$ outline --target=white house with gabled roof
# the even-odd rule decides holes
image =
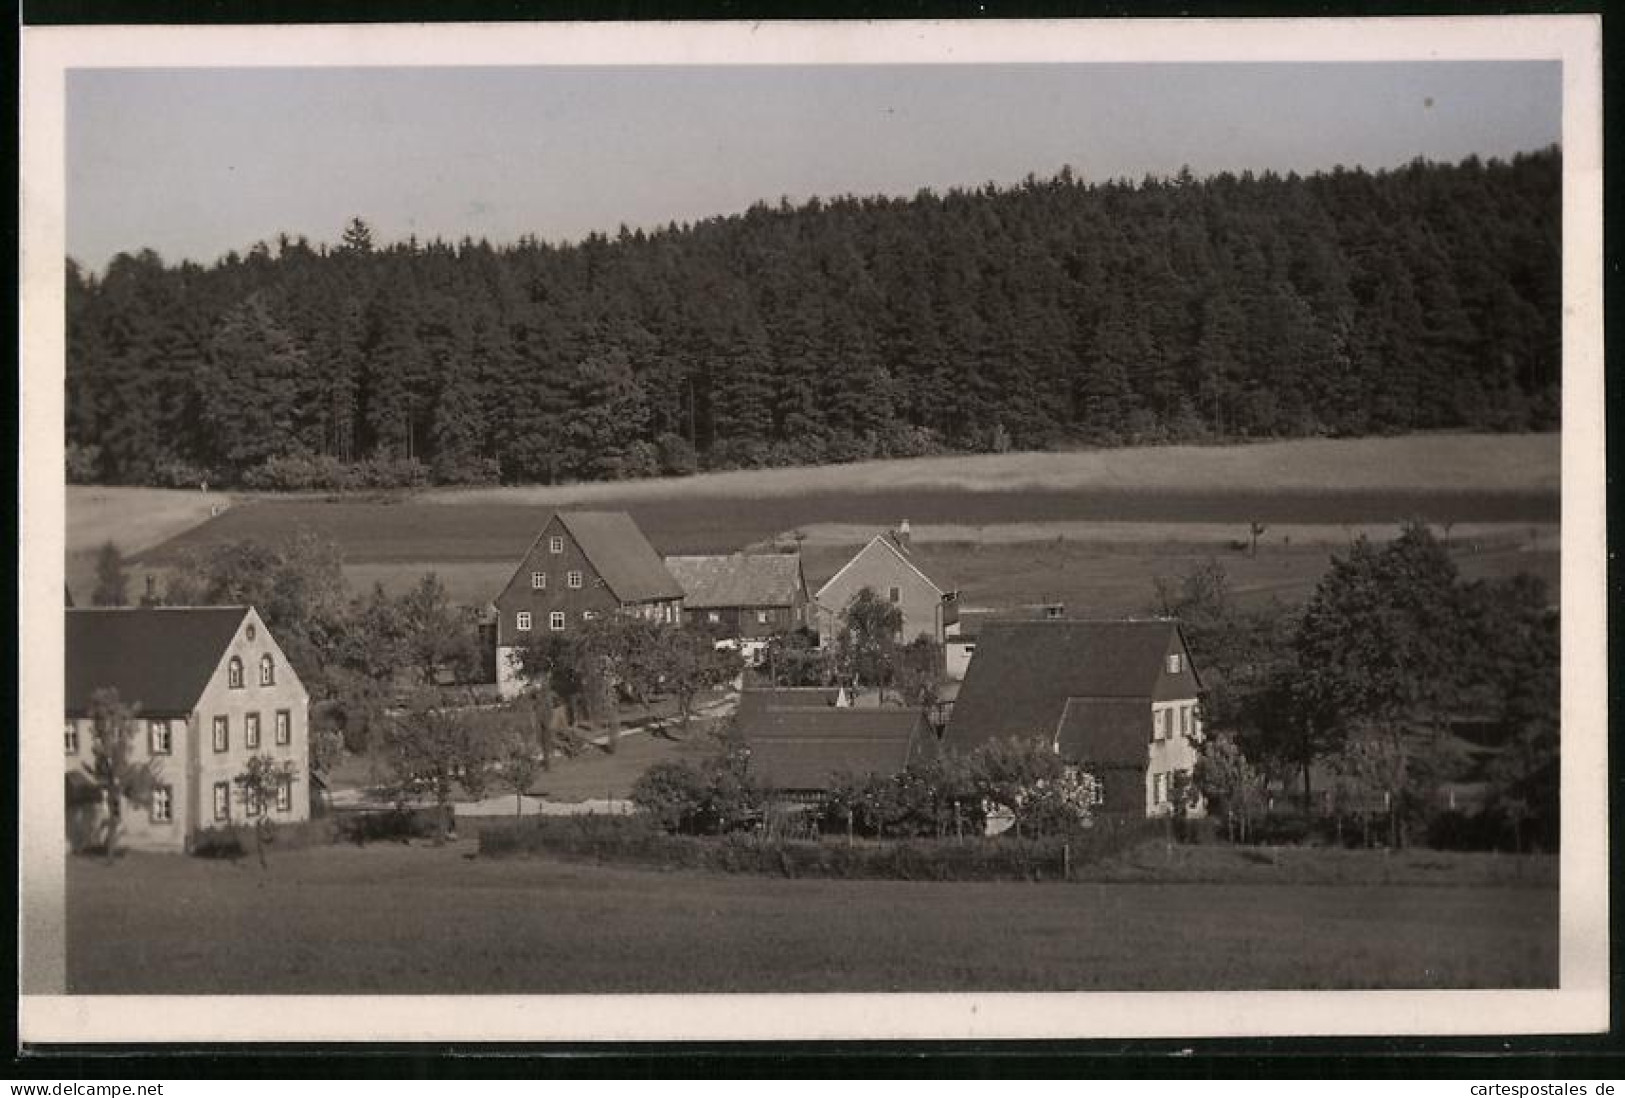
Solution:
[[[898,640],[906,645],[922,635],[941,645],[958,630],[957,592],[944,589],[922,570],[909,551],[906,534],[882,534],[873,538],[814,594],[817,626],[821,644],[829,645],[838,633],[840,616],[865,587],[898,607],[902,615],[902,629]]]

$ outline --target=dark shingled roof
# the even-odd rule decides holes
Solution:
[[[665,566],[682,588],[686,607],[697,609],[711,609],[737,607],[786,607],[793,606],[803,585],[799,557],[791,554],[736,554],[729,556],[672,556],[665,558]]]
[[[176,716],[190,714],[249,609],[241,607],[90,608],[66,610],[65,694],[67,714],[88,714],[93,693],[100,688],[115,688],[125,703],[139,703],[143,714]]]
[[[629,514],[623,512],[560,511],[558,517],[614,595],[623,603],[682,598],[684,592]]]
[[[990,624],[1001,621],[1020,621],[1064,619],[1064,606],[1060,604],[1035,604],[1020,607],[995,609],[960,607],[958,612],[959,632],[957,636],[960,641],[972,641]]]
[[[1040,621],[993,621],[984,624],[954,707],[945,741],[964,751],[988,740],[1013,737],[1054,736],[1068,699],[1137,699],[1148,710],[1166,655],[1177,636],[1177,624],[1167,620],[1129,621],[1086,621],[1061,619]]]
[[[839,708],[816,706],[762,709],[740,723],[740,731],[749,750],[751,772],[769,788],[784,790],[824,790],[839,773],[890,775],[903,769],[911,760],[932,755],[936,740],[920,711],[910,708]]]
[[[742,728],[758,715],[770,709],[789,708],[834,708],[839,694],[839,687],[796,687],[769,689],[746,689],[741,692],[736,711],[737,722]]]
[[[1061,755],[1065,758],[1104,767],[1145,767],[1152,730],[1151,708],[1145,699],[1095,698],[1070,698],[1065,701],[1057,732]]]

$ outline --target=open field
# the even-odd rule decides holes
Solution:
[[[809,581],[816,587],[869,535],[908,517],[926,570],[976,605],[1056,599],[1098,615],[1144,609],[1153,576],[1179,574],[1211,555],[1224,561],[1241,593],[1299,598],[1314,585],[1330,553],[1361,532],[1382,536],[1404,520],[1421,519],[1449,529],[1464,572],[1491,577],[1525,569],[1556,580],[1558,435],[1426,435],[1384,439],[1302,441],[1221,447],[1175,447],[1067,453],[964,456],[793,470],[759,470],[667,480],[559,487],[431,491],[392,498],[245,496],[219,517],[205,520],[140,556],[137,570],[161,570],[186,548],[237,538],[276,539],[303,528],[336,542],[345,556],[347,578],[358,592],[379,581],[397,592],[434,570],[459,602],[478,606],[495,597],[552,506],[568,503],[626,508],[661,552],[724,552],[803,540]],[[119,508],[119,489],[70,498],[70,509]],[[1256,560],[1238,551],[1254,521],[1268,525]]]
[[[506,489],[477,489],[437,492],[432,498],[447,503],[523,502],[540,508],[572,503],[719,496],[750,498],[901,491],[1004,492],[1121,489],[1170,492],[1406,490],[1418,489],[1532,492],[1556,492],[1560,487],[1560,436],[1554,433],[1517,435],[1421,434],[1393,438],[1313,439],[1205,446],[1192,445],[930,457],[806,468],[730,471],[678,480]]]
[[[447,993],[1181,990],[1553,986],[1556,980],[1558,892],[1552,887],[1177,883],[1034,885],[804,880],[652,872],[533,859],[480,860],[467,840],[444,847],[381,845],[275,852],[270,870],[180,857],[130,855],[114,866],[76,857],[67,865],[69,992],[146,994]]]
[[[174,537],[210,519],[212,510],[229,508],[233,499],[225,493],[145,488],[66,487],[66,565],[69,588],[88,596],[94,585],[95,553],[111,539],[125,556],[133,556]]]

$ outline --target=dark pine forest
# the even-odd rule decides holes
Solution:
[[[1560,372],[1560,154],[1554,149],[1497,161],[1281,176],[1265,173],[1086,184],[1064,168],[1056,177],[947,193],[757,205],[740,215],[561,244],[416,241],[380,246],[359,219],[332,248],[285,236],[209,265],[166,263],[151,251],[116,256],[102,275],[67,265],[67,431],[70,479],[191,486],[202,479],[267,487],[330,486],[362,471],[375,482],[546,482],[961,451],[1467,428],[1522,431],[1556,426]]]

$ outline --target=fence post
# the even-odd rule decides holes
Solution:
[[[1070,841],[1063,842],[1063,879],[1068,881],[1072,880],[1071,873]]]

